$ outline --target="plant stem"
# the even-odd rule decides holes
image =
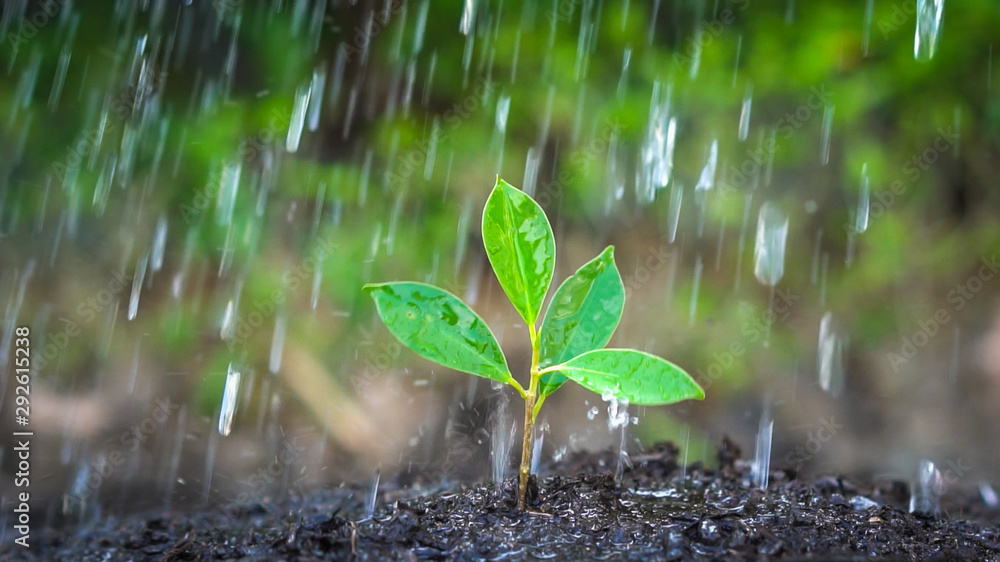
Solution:
[[[518,508],[524,510],[526,503],[527,486],[530,475],[534,436],[534,422],[537,414],[535,405],[538,394],[538,390],[540,375],[538,369],[539,348],[537,334],[534,326],[530,324],[529,329],[532,348],[531,375],[529,386],[524,396],[525,402],[525,413],[523,433],[522,454],[519,476],[519,489]]]

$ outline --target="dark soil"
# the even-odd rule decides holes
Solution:
[[[680,479],[675,446],[665,443],[633,458],[619,485],[614,482],[614,456],[611,452],[575,455],[545,470],[533,489],[529,513],[516,511],[514,480],[500,487],[485,484],[432,493],[418,486],[405,489],[386,484],[374,519],[362,522],[364,487],[332,489],[284,502],[254,504],[227,519],[218,511],[149,514],[78,529],[51,529],[34,535],[30,551],[8,543],[0,547],[0,560],[312,560],[319,559],[398,560],[565,560],[804,559],[815,560],[1000,560],[1000,515],[987,509],[976,496],[947,495],[942,511],[962,518],[907,513],[908,485],[903,482],[883,482],[874,487],[861,487],[839,478],[826,477],[812,482],[799,481],[790,470],[774,470],[766,492],[748,487],[749,465],[728,440],[720,451],[721,470],[691,465]]]

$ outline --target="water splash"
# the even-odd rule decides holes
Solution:
[[[762,413],[756,438],[755,447],[755,456],[751,468],[751,483],[755,486],[763,489],[768,486],[769,474],[769,467],[771,452],[771,447],[773,432],[773,419],[771,411],[770,402],[766,401],[763,413]]]
[[[629,404],[628,400],[618,400],[612,392],[605,392],[602,396],[602,400],[608,402],[608,428],[609,432],[619,431],[619,437],[617,446],[615,482],[621,482],[625,465],[632,466],[626,448],[627,428],[631,421],[631,418],[628,411]]]
[[[546,434],[550,432],[550,426],[547,420],[543,420],[541,423],[535,426],[535,438],[533,442],[533,445],[531,461],[531,473],[537,473],[539,467]]]
[[[928,61],[932,59],[935,53],[940,33],[943,13],[944,0],[917,0],[916,9],[916,23],[914,39],[914,56],[916,61]]]
[[[943,480],[941,474],[932,461],[928,460],[922,460],[919,467],[917,479],[912,487],[909,508],[910,513],[918,512],[936,514],[940,512],[940,502],[943,486]]]
[[[379,467],[374,472],[366,499],[365,507],[365,515],[363,520],[366,521],[373,519],[377,502],[380,479],[381,468]]]
[[[509,401],[505,394],[501,392],[491,421],[490,444],[491,476],[493,483],[498,485],[504,481],[509,464],[510,456],[516,433],[516,424],[512,419],[509,410]]]

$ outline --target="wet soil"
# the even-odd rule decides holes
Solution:
[[[1000,560],[1000,514],[987,508],[975,494],[950,491],[942,502],[939,515],[907,513],[908,484],[892,480],[865,487],[834,476],[804,482],[791,470],[773,469],[767,491],[749,487],[749,463],[740,459],[737,447],[727,440],[719,450],[720,469],[711,469],[695,464],[679,470],[677,448],[665,443],[632,458],[617,484],[614,478],[616,462],[612,452],[573,455],[544,470],[532,487],[529,512],[516,510],[515,483],[471,485],[436,491],[417,483],[385,483],[374,516],[364,521],[366,486],[336,488],[281,502],[250,503],[238,509],[148,514],[121,519],[107,518],[95,526],[46,530],[32,535],[33,545],[29,550],[8,543],[0,547],[0,560],[144,560],[167,561],[218,560],[553,560],[676,560],[699,559],[738,560]]]

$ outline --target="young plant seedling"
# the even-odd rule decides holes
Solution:
[[[555,247],[552,229],[541,207],[529,196],[499,178],[483,210],[482,231],[486,252],[501,286],[528,328],[532,353],[529,383],[525,389],[512,375],[500,345],[484,320],[454,294],[424,283],[398,282],[365,285],[364,290],[373,297],[379,316],[396,338],[419,355],[450,368],[511,385],[525,401],[522,455],[519,478],[519,509],[524,509],[533,447],[534,424],[544,400],[568,379],[602,396],[637,405],[660,405],[704,397],[704,390],[681,368],[654,355],[631,349],[604,349],[621,319],[625,296],[622,280],[615,264],[611,245],[562,283],[553,296],[539,328],[535,327],[554,273]]]

